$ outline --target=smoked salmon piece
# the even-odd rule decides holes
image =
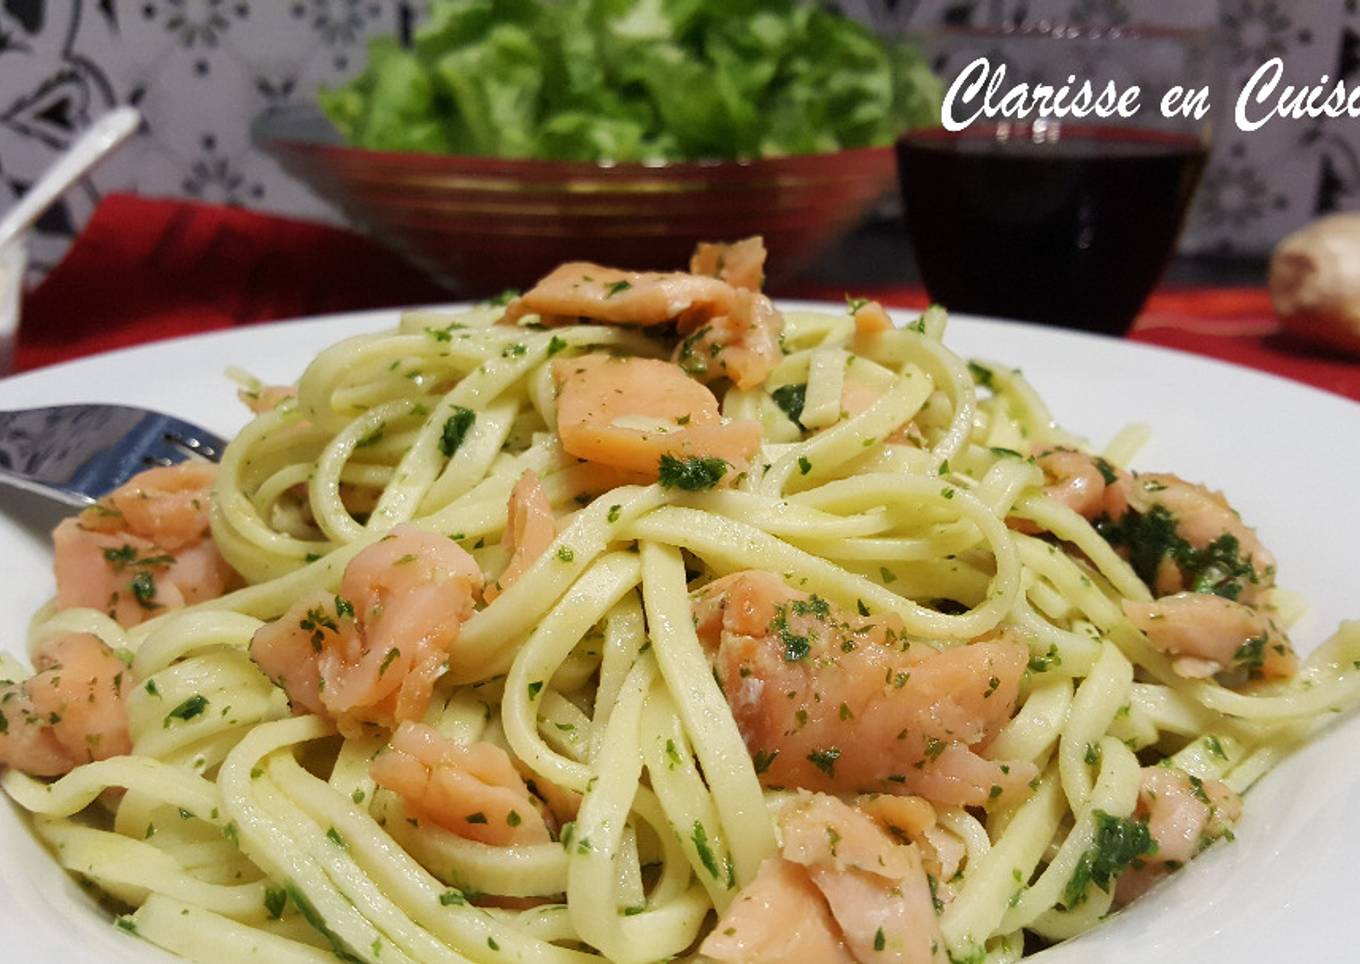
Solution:
[[[1242,800],[1236,793],[1218,780],[1199,779],[1173,767],[1151,766],[1143,768],[1135,817],[1145,821],[1156,850],[1137,861],[1118,878],[1115,903],[1121,906],[1137,898],[1170,873],[1194,857],[1212,841],[1231,833],[1231,828],[1242,816]]]
[[[1005,639],[982,641],[939,651],[924,643],[907,641],[896,618],[844,613],[819,597],[791,589],[775,574],[743,570],[700,588],[693,601],[697,632],[714,661],[716,673],[764,785],[772,787],[801,788],[837,793],[870,792],[915,794],[945,806],[979,806],[1024,792],[1036,773],[1032,763],[992,761],[978,754],[1012,716],[1028,660],[1027,647]]]
[[[762,239],[756,237],[730,244],[700,244],[691,262],[692,272],[634,272],[583,262],[562,264],[508,306],[499,323],[512,324],[534,314],[546,326],[593,322],[646,328],[673,323],[681,340],[675,349],[674,359],[692,376],[706,382],[728,377],[742,389],[760,385],[783,356],[780,340],[784,327],[783,316],[761,292],[765,252]]]
[[[762,236],[754,236],[731,243],[699,242],[690,261],[690,272],[697,275],[715,277],[735,287],[758,292],[763,288],[765,278],[764,269],[767,253]]]
[[[401,795],[411,816],[426,819],[461,837],[496,846],[545,843],[551,839],[545,820],[506,751],[493,744],[480,741],[464,745],[452,741],[427,725],[404,721],[393,736],[389,745],[374,759],[369,771],[376,783]]]
[[[146,470],[74,517],[63,520],[53,533],[58,608],[89,607],[105,612],[127,628],[160,613],[218,597],[239,581],[210,537],[209,513],[216,466],[203,461]]]
[[[829,961],[870,962],[887,961],[896,964],[943,964],[947,961],[929,883],[916,845],[899,843],[862,811],[830,795],[805,793],[780,813],[781,855],[765,860],[755,880],[742,891],[701,947],[701,952],[716,960],[735,962]]]
[[[502,540],[502,548],[506,551],[507,562],[500,576],[483,589],[483,599],[489,604],[518,580],[525,570],[537,560],[556,537],[556,524],[548,498],[535,473],[526,470],[512,490],[507,507],[507,525]]]
[[[727,377],[741,389],[758,387],[783,357],[780,339],[784,326],[783,318],[767,296],[741,288],[735,293],[730,311],[718,315],[698,326],[678,344],[673,354],[673,360],[690,375],[706,383]]]
[[[390,727],[423,716],[437,679],[445,672],[463,622],[471,616],[483,576],[471,556],[448,538],[404,524],[357,554],[344,571],[339,594],[313,593],[294,603],[280,618],[259,628],[252,639],[249,653],[259,667],[286,692],[295,710],[321,714],[336,720],[344,734],[362,732],[365,722]]]
[[[820,964],[854,964],[855,959],[847,949],[822,895],[813,884],[805,868],[775,856],[762,863],[755,878],[742,890],[701,946],[700,951],[708,959],[729,964],[781,964],[788,961],[816,962]]]
[[[594,322],[644,327],[728,313],[737,289],[717,278],[681,272],[637,272],[611,268],[588,262],[568,262],[557,267],[527,292],[510,302],[500,323],[514,323],[526,315],[537,315],[541,323],[549,326]]]
[[[9,683],[0,688],[0,762],[34,776],[59,776],[81,764],[126,754],[132,751],[125,697],[132,686],[132,675],[123,662],[99,638],[88,634],[71,634],[50,639],[40,647],[34,658],[35,675],[19,683]]]
[[[1152,648],[1174,657],[1173,668],[1179,675],[1189,678],[1205,678],[1227,669],[1243,668],[1253,675],[1268,679],[1288,678],[1298,670],[1298,660],[1288,640],[1268,616],[1250,607],[1213,594],[1182,592],[1147,603],[1127,600],[1122,603],[1123,612],[1135,626],[1144,632]]]
[[[638,474],[639,480],[656,481],[662,456],[720,458],[732,468],[724,477],[730,479],[747,470],[760,442],[760,426],[754,421],[723,422],[714,394],[675,365],[660,360],[595,354],[556,361],[555,373],[559,384],[557,428],[564,450],[581,459]]]

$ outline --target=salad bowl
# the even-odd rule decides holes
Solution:
[[[588,260],[632,269],[685,263],[697,242],[763,235],[773,263],[785,274],[795,273],[854,228],[892,186],[896,166],[891,148],[870,148],[749,160],[605,164],[372,150],[348,146],[316,107],[300,105],[262,115],[254,125],[254,137],[289,172],[339,208],[357,226],[398,251],[449,289],[471,297],[528,285],[564,260]]]

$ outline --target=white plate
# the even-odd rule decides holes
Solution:
[[[1009,323],[956,318],[946,339],[955,351],[1021,367],[1065,426],[1102,444],[1128,421],[1148,421],[1156,432],[1137,464],[1221,486],[1278,557],[1280,582],[1307,595],[1314,607],[1294,635],[1301,650],[1309,650],[1346,617],[1360,617],[1360,574],[1354,558],[1360,533],[1360,405],[1298,384],[1185,354],[1112,340]],[[1098,960],[1112,964],[1194,960],[1199,963],[1360,960],[1360,932],[1354,875],[1360,855],[1360,724],[1352,718],[1280,766],[1250,792],[1235,844],[1217,846],[1143,901],[1096,931],[1042,955],[1045,964]],[[246,419],[222,370],[235,363],[269,382],[291,382],[319,349],[343,337],[395,324],[396,312],[375,312],[253,327],[118,352],[0,381],[0,408],[102,400],[157,407],[230,436]],[[167,961],[156,949],[121,934],[40,848],[11,806],[0,810],[0,959]],[[0,644],[19,653],[29,614],[53,592],[46,535],[31,503],[0,496],[0,551],[3,567]]]

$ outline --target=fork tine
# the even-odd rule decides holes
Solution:
[[[156,427],[159,431],[156,437],[149,440],[143,450],[142,461],[145,466],[166,466],[189,460],[217,462],[220,458],[220,441],[214,436],[204,438],[204,433],[188,432],[167,422]]]
[[[215,462],[219,461],[227,443],[224,439],[202,428],[177,418],[169,417],[165,423],[165,441],[189,454]]]
[[[51,495],[70,505],[105,495],[148,466],[176,464],[190,458],[219,461],[226,442],[217,435],[176,417],[128,406],[90,404],[61,406],[0,413],[0,482]]]

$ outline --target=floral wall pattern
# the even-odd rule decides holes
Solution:
[[[429,0],[0,0],[0,211],[9,206],[92,118],[115,103],[137,103],[147,118],[146,129],[43,219],[34,238],[33,260],[38,271],[55,263],[105,192],[127,190],[248,206],[303,217],[335,221],[339,217],[250,144],[249,119],[272,106],[308,97],[319,87],[337,84],[360,67],[368,37],[384,33],[409,34]],[[1227,90],[1235,90],[1264,59],[1283,55],[1294,82],[1315,82],[1321,74],[1360,84],[1360,0],[1131,0],[837,0],[831,5],[881,31],[944,24],[1002,25],[1047,21],[1102,25],[1147,21],[1219,28]],[[1188,250],[1258,253],[1320,212],[1360,207],[1360,121],[1276,122],[1253,134],[1238,133],[1231,124],[1231,103],[1217,103],[1216,146],[1184,244]]]

